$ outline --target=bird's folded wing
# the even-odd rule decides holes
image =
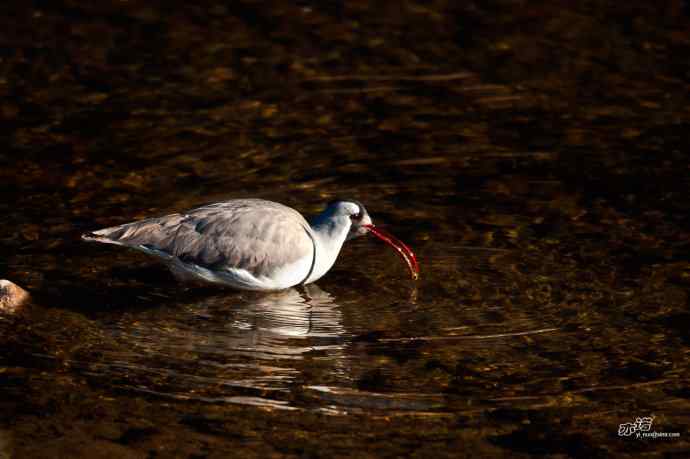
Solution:
[[[312,257],[314,249],[308,224],[300,214],[291,208],[273,202],[258,200],[234,200],[201,207],[182,213],[153,218],[96,231],[84,238],[148,249],[178,258],[182,261],[215,270],[234,268],[245,269],[255,276],[268,275],[276,270],[296,262],[306,257]]]

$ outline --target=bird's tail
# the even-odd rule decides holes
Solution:
[[[168,260],[172,258],[171,254],[157,246],[155,239],[145,237],[146,235],[146,226],[149,220],[144,221],[129,223],[117,226],[109,227],[94,231],[85,233],[81,235],[82,240],[107,244],[112,244],[131,248]]]
[[[124,242],[118,240],[116,235],[121,229],[120,225],[115,227],[110,227],[90,232],[85,233],[81,235],[81,239],[85,241],[104,243],[111,244],[122,245],[126,245],[122,243]]]

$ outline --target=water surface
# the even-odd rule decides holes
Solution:
[[[449,2],[337,6],[240,3],[200,6],[132,2],[89,6],[68,2],[27,6],[9,3],[2,16],[0,198],[0,275],[30,289],[36,301],[17,317],[0,317],[0,457],[120,457],[335,456],[424,457],[560,455],[566,457],[681,457],[688,452],[688,343],[690,268],[688,62],[687,10],[681,1],[651,9],[644,4],[563,6],[541,1],[526,8],[510,1],[457,7]],[[419,282],[411,282],[395,253],[373,238],[348,242],[333,270],[315,285],[268,294],[185,288],[144,254],[79,241],[82,232],[224,199],[254,196],[277,200],[312,215],[338,195],[363,201],[375,221],[416,249],[422,272]],[[653,431],[681,433],[680,438],[640,439],[618,436],[619,425],[653,415]]]

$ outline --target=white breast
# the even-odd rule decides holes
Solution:
[[[340,217],[331,219],[325,224],[321,226],[312,226],[313,232],[314,244],[316,248],[316,256],[314,269],[305,283],[309,283],[314,282],[322,277],[331,269],[335,262],[347,237],[350,227],[350,221],[349,217]]]

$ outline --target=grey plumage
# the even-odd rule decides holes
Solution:
[[[308,223],[297,211],[278,203],[259,199],[242,199],[210,204],[187,211],[102,229],[83,235],[83,239],[93,241],[130,247],[163,259],[177,278],[182,281],[205,282],[245,290],[263,291],[280,290],[317,281],[332,268],[345,241],[371,233],[391,246],[403,257],[414,279],[418,278],[419,269],[413,252],[395,237],[374,225],[364,206],[359,202],[342,200],[331,203]]]
[[[116,244],[134,248],[166,258],[200,266],[215,271],[231,268],[245,269],[255,276],[266,276],[281,268],[313,254],[312,230],[307,222],[297,211],[278,203],[257,199],[242,199],[211,204],[180,213],[148,219],[100,230],[84,235],[84,239]]]

